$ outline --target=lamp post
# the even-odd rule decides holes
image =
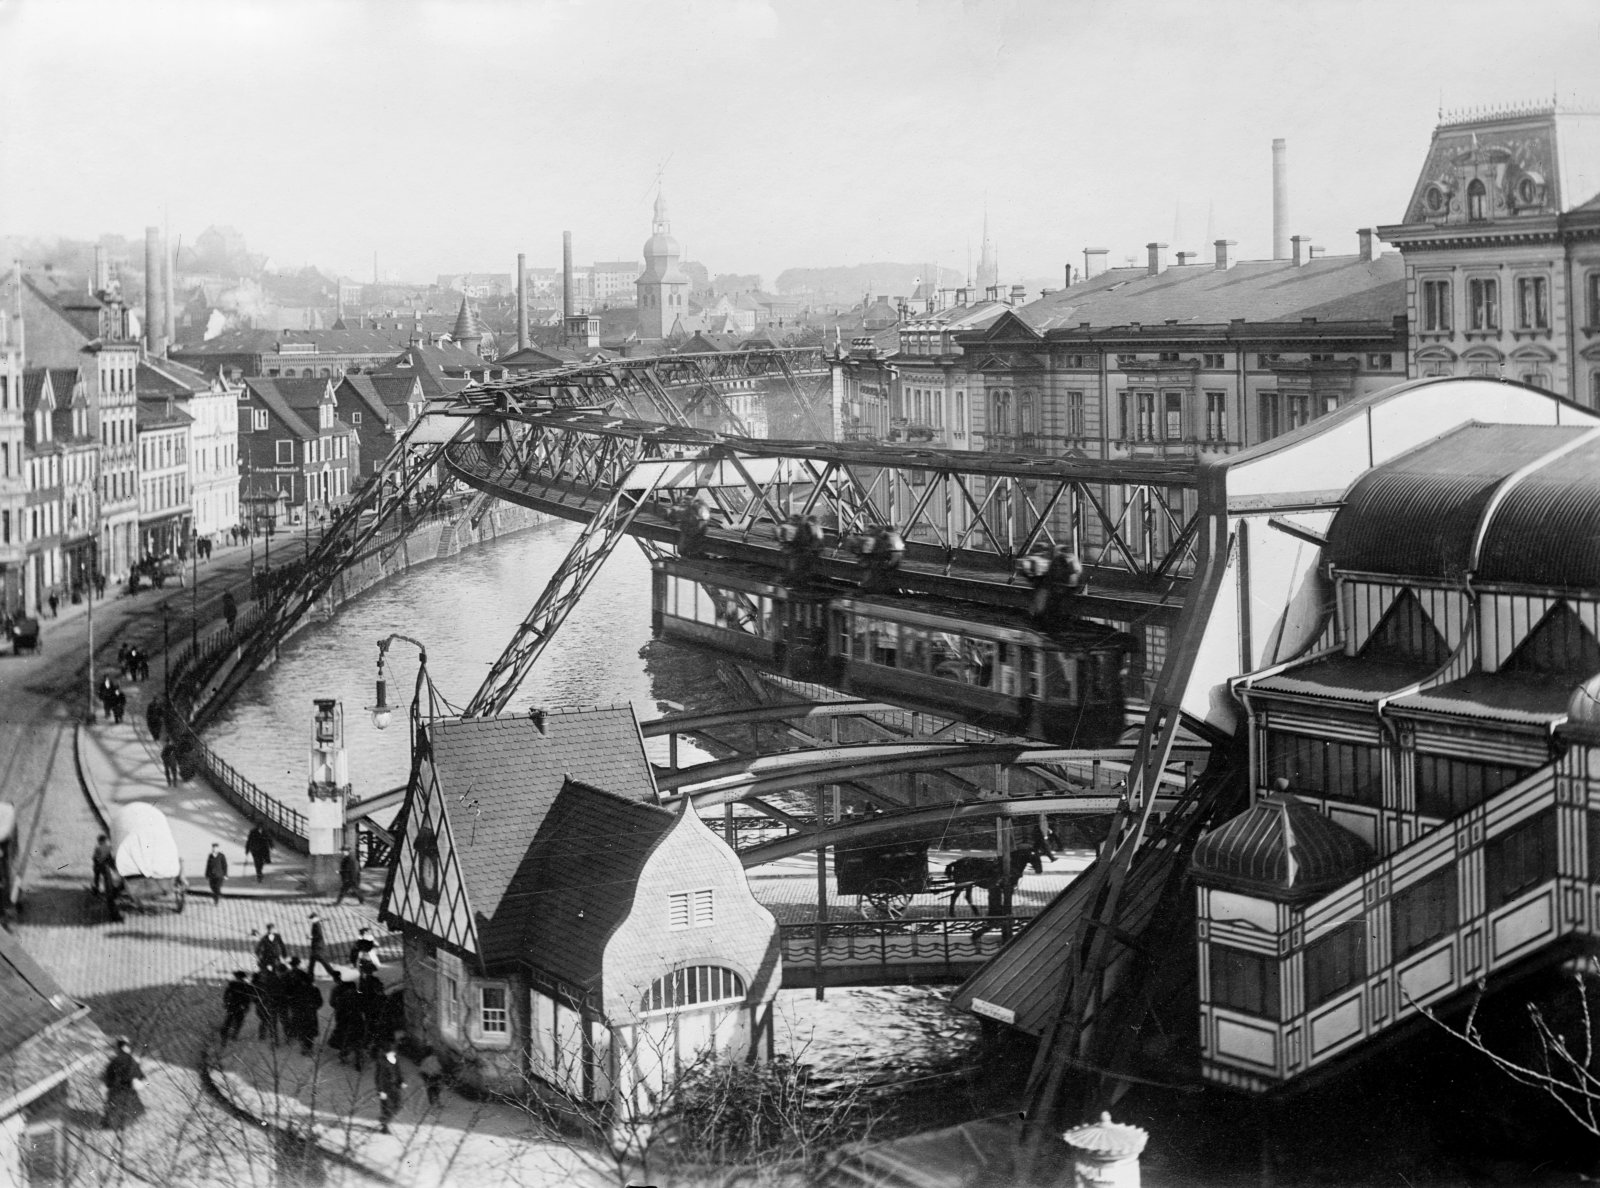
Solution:
[[[94,471],[91,482],[91,493],[93,497],[89,557],[90,572],[87,576],[86,611],[88,653],[88,721],[91,725],[95,720],[96,685],[95,678],[95,649],[93,612],[94,590],[94,577],[98,572],[98,549],[100,525],[100,458],[96,452]]]
[[[198,656],[198,539],[197,530],[191,522],[190,535],[190,548],[192,569],[191,582],[191,648],[190,661],[191,667]]]
[[[338,888],[347,806],[350,792],[342,707],[336,699],[316,698],[313,722],[308,789],[307,827],[310,862],[309,878],[312,892],[317,894],[330,892]]]
[[[164,698],[170,703],[171,694],[170,685],[170,656],[169,623],[170,599],[163,602],[161,607],[163,630]]]

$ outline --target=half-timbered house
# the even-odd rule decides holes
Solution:
[[[772,1045],[771,1007],[781,980],[776,923],[751,895],[737,856],[687,807],[661,808],[634,711],[625,706],[514,717],[420,721],[414,745],[413,773],[397,834],[380,917],[404,934],[406,1013],[410,1031],[445,1053],[465,1082],[491,1092],[522,1093],[533,1082],[596,1105],[646,1102],[659,1095],[677,1073],[712,1049],[742,1058],[765,1058]]]

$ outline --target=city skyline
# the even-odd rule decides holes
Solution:
[[[1355,251],[1355,229],[1399,218],[1440,109],[1598,96],[1579,92],[1600,39],[1600,18],[1584,3],[1542,0],[1506,23],[1489,4],[1235,3],[1194,8],[1165,2],[1057,5],[876,4],[858,8],[777,3],[574,4],[154,3],[132,8],[86,0],[48,4],[17,0],[0,7],[0,170],[14,182],[0,193],[0,232],[90,239],[163,223],[187,243],[211,224],[232,224],[278,268],[314,264],[365,281],[376,257],[386,279],[427,280],[447,271],[510,271],[519,251],[535,266],[558,262],[561,231],[572,229],[579,260],[628,259],[648,235],[657,185],[664,187],[674,236],[713,273],[759,272],[769,285],[782,269],[884,261],[928,261],[963,273],[977,260],[986,210],[1004,281],[1057,275],[1095,245],[1120,264],[1154,240],[1207,255],[1212,238],[1236,240],[1241,258],[1271,255],[1271,140],[1288,140],[1290,229],[1336,255]]]

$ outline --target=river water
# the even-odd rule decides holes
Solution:
[[[342,700],[353,794],[361,798],[402,784],[408,776],[407,732],[400,711],[387,732],[374,730],[364,708],[373,702],[377,639],[400,631],[427,647],[429,673],[440,692],[458,707],[470,699],[578,533],[578,525],[557,521],[407,572],[346,603],[331,620],[310,625],[283,646],[278,663],[256,674],[208,732],[207,739],[220,754],[264,789],[297,806],[304,796],[314,698]],[[631,703],[642,721],[679,707],[715,708],[715,664],[682,649],[650,642],[650,567],[638,549],[626,542],[617,549],[520,688],[508,709]],[[947,1010],[941,993],[922,988],[832,990],[820,1004],[809,991],[783,991],[777,1007],[779,1044],[827,1080],[900,1081],[939,1077],[966,1062],[977,1029],[967,1017]],[[416,650],[400,642],[388,652],[389,703],[404,711],[416,679]],[[665,739],[649,740],[653,759],[666,762]],[[686,746],[679,762],[694,761]]]

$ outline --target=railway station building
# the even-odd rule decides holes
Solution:
[[[421,722],[380,918],[404,934],[407,1022],[470,1084],[496,1093],[553,1092],[594,1105],[641,1112],[701,1053],[712,1047],[734,1058],[764,1059],[772,1054],[772,1007],[781,979],[777,923],[749,890],[739,859],[688,807],[662,808],[631,705],[487,719],[441,719]]]

